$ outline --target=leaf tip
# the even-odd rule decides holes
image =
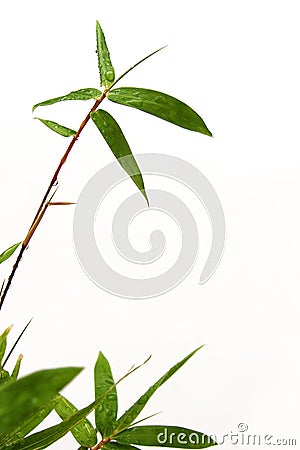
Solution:
[[[195,131],[196,131],[200,133],[209,137],[213,137],[213,134],[211,132],[204,123],[204,127],[203,128],[203,124],[197,129],[192,130]]]
[[[13,327],[13,324],[12,324],[8,327],[7,328],[4,333],[7,334],[10,332]]]
[[[142,363],[143,365],[149,362],[152,357],[152,354],[150,354],[146,360]]]
[[[145,199],[147,204],[147,207],[150,208],[149,198],[148,197],[145,189],[142,189],[141,192]]]
[[[200,350],[206,346],[206,344],[202,344],[202,345],[196,348],[195,352],[199,351]]]

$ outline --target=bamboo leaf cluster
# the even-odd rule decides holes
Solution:
[[[94,380],[95,400],[85,408],[79,410],[59,392],[81,372],[82,368],[71,367],[45,370],[33,373],[18,380],[11,378],[0,386],[0,448],[7,450],[35,450],[47,448],[70,431],[81,448],[88,448],[114,450],[134,450],[134,445],[184,448],[178,439],[161,441],[160,435],[172,433],[177,436],[184,433],[188,436],[193,435],[195,439],[185,444],[185,448],[192,449],[206,448],[217,444],[210,437],[201,432],[175,426],[155,425],[137,425],[150,417],[137,420],[142,411],[155,392],[185,364],[202,346],[192,352],[172,367],[140,396],[131,407],[118,418],[118,403],[117,384],[144,364],[130,370],[119,381],[115,382],[110,365],[103,353],[99,352],[94,371]],[[56,425],[33,434],[28,435],[49,415],[51,411],[55,411],[62,421]],[[86,418],[94,411],[95,426]],[[1,337],[8,334],[7,329]],[[4,337],[0,342],[2,344]]]
[[[39,102],[33,106],[33,111],[38,107],[51,105],[61,101],[74,100],[98,100],[99,104],[106,98],[110,101],[121,105],[140,110],[183,128],[201,133],[208,136],[212,136],[204,121],[192,108],[181,101],[167,94],[149,89],[134,87],[113,88],[126,74],[140,63],[161,49],[154,52],[144,58],[123,74],[115,82],[115,71],[113,67],[103,31],[97,20],[96,25],[96,36],[99,76],[100,76],[100,86],[104,87],[103,93],[95,88],[86,88],[77,90],[65,95]],[[148,200],[141,172],[120,126],[110,113],[100,108],[91,112],[90,116],[115,157],[120,163],[125,172],[129,175],[148,203]],[[37,118],[44,124],[53,131],[65,137],[76,136],[76,132],[70,128],[50,120]],[[121,159],[126,156],[126,163]]]

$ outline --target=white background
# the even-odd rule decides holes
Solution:
[[[17,350],[24,353],[23,374],[42,368],[71,365],[83,365],[86,369],[64,392],[80,408],[93,399],[92,371],[98,350],[102,350],[110,361],[116,377],[120,376],[134,363],[139,363],[152,353],[152,361],[120,386],[120,411],[124,410],[152,383],[173,364],[200,344],[208,344],[155,395],[145,410],[144,415],[162,411],[151,423],[180,425],[219,435],[236,431],[239,423],[248,423],[250,433],[271,434],[279,438],[298,438],[299,398],[299,134],[299,21],[297,1],[162,1],[140,2],[132,0],[111,2],[91,1],[61,1],[43,2],[30,0],[26,2],[5,2],[1,9],[1,192],[1,251],[24,236],[41,197],[66,146],[66,140],[32,120],[31,107],[36,102],[85,87],[99,87],[95,47],[95,19],[102,23],[117,74],[146,54],[167,43],[169,47],[128,75],[123,84],[161,90],[179,98],[198,110],[214,134],[214,139],[181,129],[144,114],[111,104],[104,106],[117,118],[135,153],[157,152],[178,156],[195,165],[213,184],[223,205],[227,226],[227,241],[224,257],[216,273],[206,285],[198,286],[198,279],[209,249],[209,223],[201,205],[193,199],[190,207],[199,223],[201,245],[199,259],[188,278],[174,290],[156,299],[136,301],[121,299],[105,293],[92,283],[81,270],[74,251],[72,237],[73,207],[51,209],[26,252],[0,317],[1,330],[12,323],[11,344],[30,317],[35,317]],[[114,159],[91,124],[81,137],[60,176],[60,189],[56,200],[76,201],[87,180],[99,169]],[[36,112],[41,116],[77,128],[90,104],[66,103]],[[54,445],[54,449],[76,449],[76,444],[71,436]],[[1,266],[1,279],[9,273],[11,260]],[[148,234],[137,245],[147,245]]]

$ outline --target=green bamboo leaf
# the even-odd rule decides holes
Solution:
[[[50,129],[55,132],[65,137],[69,137],[75,135],[76,133],[77,132],[69,128],[63,126],[53,121],[43,119],[39,118],[35,118],[44,124]]]
[[[10,247],[1,254],[0,255],[0,264],[7,260],[15,251],[19,246],[21,243],[22,242],[18,242]]]
[[[131,445],[126,444],[122,444],[118,442],[110,441],[102,447],[102,449],[109,450],[141,450],[136,447]]]
[[[17,360],[14,368],[11,375],[11,379],[14,381],[16,381],[19,373],[20,367],[23,357],[23,355],[19,355],[18,359]]]
[[[106,88],[110,86],[114,82],[115,76],[114,69],[111,62],[110,55],[106,42],[104,34],[98,21],[96,21],[96,33],[97,45],[98,65],[100,77],[100,85]]]
[[[21,378],[15,382],[0,386],[0,434],[9,433],[15,428],[16,424],[21,422],[43,405],[48,402],[67,384],[83,369],[70,367],[56,369],[42,370]]]
[[[2,367],[2,363],[4,355],[6,350],[7,342],[7,337],[12,327],[12,325],[11,324],[0,336],[0,368]]]
[[[107,98],[113,102],[132,107],[153,115],[167,121],[186,129],[199,132],[208,136],[212,136],[211,132],[208,129],[203,120],[194,110],[184,103],[173,97],[157,91],[141,88],[125,87],[112,90],[107,94]]]
[[[201,432],[196,431],[185,428],[174,426],[166,426],[157,425],[153,426],[142,426],[130,428],[114,437],[118,442],[126,444],[133,444],[145,446],[180,448],[193,449],[200,449],[213,446],[218,444],[211,437],[206,435]]]
[[[132,407],[127,410],[121,417],[118,421],[117,426],[114,431],[114,435],[128,428],[140,413],[148,401],[159,387],[163,384],[181,368],[196,352],[200,350],[204,346],[200,346],[188,355],[181,361],[176,364],[164,375],[143,394]]]
[[[76,440],[81,446],[86,447],[91,447],[97,444],[97,435],[95,430],[92,425],[87,419],[83,419],[80,424],[73,428],[71,432]],[[78,409],[70,402],[60,394],[58,396],[58,401],[55,406],[55,410],[60,417],[60,418],[64,420],[78,412]]]
[[[4,448],[6,446],[10,446],[19,442],[28,434],[38,426],[48,416],[55,406],[58,401],[58,397],[54,397],[51,401],[45,404],[39,408],[34,412],[30,414],[11,431],[11,432],[0,437],[0,448]]]
[[[113,117],[106,111],[100,109],[91,113],[91,118],[99,130],[106,141],[112,152],[122,167],[131,178],[143,195],[148,203],[148,199],[145,191],[143,179],[138,165],[133,155],[126,139],[120,127]]]
[[[102,403],[95,409],[95,423],[103,438],[109,437],[114,428],[117,419],[118,403],[117,391],[110,366],[108,361],[105,357],[100,351],[95,365],[94,372],[95,398],[99,397],[110,388],[112,388],[109,394],[104,398]]]
[[[63,101],[76,100],[80,100],[84,101],[92,99],[96,99],[100,97],[102,93],[98,89],[92,88],[86,88],[74,91],[73,91],[65,95],[47,100],[36,104],[33,106],[32,111],[34,111],[37,107],[42,106],[46,106],[54,104]]]

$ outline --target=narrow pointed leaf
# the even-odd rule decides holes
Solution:
[[[21,422],[43,405],[48,402],[67,384],[83,369],[71,367],[67,368],[52,369],[39,371],[25,377],[21,378],[15,382],[0,387],[0,436],[4,433],[8,433],[14,429],[16,424]]]
[[[118,421],[118,423],[114,433],[118,433],[128,428],[137,417],[143,409],[148,401],[159,387],[163,384],[172,376],[199,350],[204,346],[201,346],[192,352],[181,361],[176,364],[164,375],[143,394],[132,407],[127,410],[121,417]]]
[[[12,256],[15,251],[19,246],[21,243],[22,242],[18,242],[10,247],[1,254],[0,255],[0,264],[7,260],[10,256]]]
[[[6,434],[0,438],[0,448],[18,443],[22,439],[39,425],[50,413],[54,408],[59,398],[55,397],[50,401],[39,408],[33,413],[28,415],[22,422],[18,423],[16,427],[10,433]]]
[[[136,447],[128,444],[122,444],[118,442],[110,441],[102,447],[102,449],[109,450],[141,450]]]
[[[7,344],[7,337],[12,327],[13,326],[9,326],[0,336],[0,368],[1,368],[4,355],[6,350]]]
[[[143,179],[138,165],[133,155],[125,137],[120,127],[113,117],[106,111],[100,109],[90,114],[91,118],[103,136],[115,157],[123,168],[131,178],[143,195],[148,203],[148,199],[145,191]]]
[[[71,432],[76,440],[81,446],[86,447],[91,447],[97,444],[97,435],[95,430],[90,422],[85,418],[78,425],[71,430]],[[55,406],[55,410],[60,417],[64,420],[78,412],[78,409],[70,402],[60,394],[58,396],[58,401]]]
[[[104,34],[98,21],[96,21],[96,33],[97,45],[98,65],[100,77],[100,85],[105,87],[109,87],[114,81],[115,75],[114,69],[111,62],[110,55],[106,42]]]
[[[143,426],[130,428],[114,437],[118,442],[126,444],[132,444],[145,446],[168,447],[175,448],[200,449],[210,447],[218,444],[211,437],[206,435],[201,432],[196,431],[185,428],[174,426],[162,426],[157,425],[153,426]]]
[[[167,121],[186,129],[198,132],[212,137],[212,135],[201,117],[190,107],[176,98],[157,91],[147,89],[130,87],[126,87],[122,88],[118,88],[111,91],[107,94],[107,98],[112,101],[127,106],[132,107],[153,115]]]
[[[19,355],[18,359],[17,360],[14,368],[11,375],[11,379],[14,381],[16,381],[18,376],[21,364],[23,357],[23,355]]]
[[[98,398],[109,389],[112,388],[109,394],[104,398],[102,403],[95,409],[95,423],[103,438],[109,437],[114,428],[117,419],[118,403],[117,392],[111,369],[109,363],[101,351],[99,352],[94,371],[95,398]]]
[[[102,92],[97,89],[93,88],[86,88],[75,91],[73,91],[65,95],[58,97],[46,100],[42,102],[38,103],[33,106],[32,111],[34,111],[37,107],[50,105],[63,101],[76,100],[80,100],[84,101],[92,99],[96,99],[101,96]]]
[[[65,137],[69,137],[75,135],[76,133],[76,131],[61,125],[53,121],[43,119],[39,118],[36,118],[50,129],[55,132]]]

